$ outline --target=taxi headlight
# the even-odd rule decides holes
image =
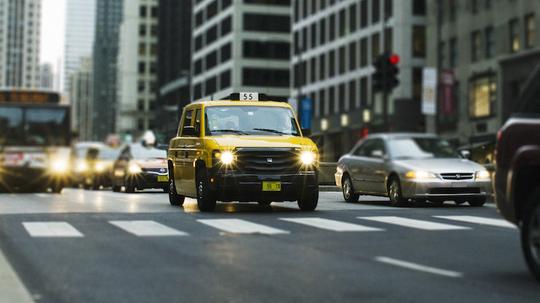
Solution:
[[[221,153],[219,157],[222,164],[227,165],[229,165],[233,163],[234,161],[234,156],[232,152],[228,151],[225,151]]]
[[[437,176],[433,173],[425,171],[410,171],[406,173],[405,177],[409,179],[420,180],[430,180],[437,179]]]
[[[101,172],[105,171],[106,167],[106,164],[101,162],[97,162],[99,163],[96,163],[95,168],[96,172],[102,173]]]
[[[483,181],[489,181],[491,180],[491,176],[489,172],[486,170],[482,170],[484,171],[480,171],[476,172],[475,177],[476,180]]]
[[[60,159],[55,159],[57,160],[53,160],[51,164],[51,168],[52,172],[57,173],[63,173],[67,171],[68,169],[68,163],[66,160]]]
[[[300,155],[300,160],[302,164],[307,165],[311,165],[315,163],[316,157],[315,153],[311,151],[303,151]]]
[[[128,172],[131,174],[138,174],[142,172],[142,170],[140,166],[134,163],[130,163],[129,167],[128,168]]]
[[[78,162],[76,166],[76,172],[82,173],[80,172],[85,172],[88,168],[86,161],[82,160]]]

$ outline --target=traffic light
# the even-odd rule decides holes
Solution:
[[[383,91],[389,93],[397,86],[399,85],[399,81],[397,77],[399,73],[399,69],[398,64],[400,60],[399,56],[390,52],[385,52],[377,57],[374,62],[373,65],[375,69],[375,73],[373,75],[373,89],[376,91]]]

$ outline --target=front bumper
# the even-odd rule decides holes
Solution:
[[[234,201],[244,202],[261,201],[270,201],[275,202],[294,201],[298,200],[305,191],[314,190],[318,190],[318,175],[316,171],[302,171],[292,174],[249,174],[231,171],[227,172],[222,171],[212,170],[209,177],[210,187],[216,194],[219,201],[229,202]],[[281,190],[274,192],[261,190],[263,181],[277,181],[281,182]]]
[[[402,180],[401,183],[402,194],[404,198],[441,200],[442,199],[449,199],[484,198],[492,197],[493,193],[491,181],[484,181],[466,180],[456,181],[440,180],[428,181],[406,180]]]

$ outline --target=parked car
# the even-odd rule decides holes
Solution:
[[[451,200],[458,204],[466,202],[475,207],[483,206],[488,196],[492,194],[489,172],[482,166],[460,156],[457,152],[448,142],[433,135],[421,134],[390,133],[384,134],[372,135],[361,141],[348,153],[339,160],[335,177],[336,185],[342,188],[344,199],[348,202],[356,202],[361,194],[388,196],[392,206],[402,206],[411,200],[422,201],[429,201],[436,204],[441,204],[445,201]]]
[[[536,109],[530,108],[527,114],[516,115],[508,120],[499,132],[496,153],[496,171],[494,181],[496,192],[496,203],[500,213],[509,221],[520,227],[522,248],[524,256],[530,270],[536,279],[540,280],[540,102],[536,103]]]
[[[119,150],[106,147],[102,148],[90,148],[87,152],[86,160],[87,168],[85,172],[85,176],[84,187],[88,189],[98,190],[102,187],[110,187],[112,184],[112,168],[114,161],[118,158]]]
[[[140,143],[135,144],[130,144],[123,148],[118,158],[113,164],[112,185],[113,191],[118,192],[124,187],[126,193],[132,193],[136,190],[155,188],[163,189],[164,192],[168,192],[168,181],[167,156],[167,151],[156,148],[152,146],[146,146]]]

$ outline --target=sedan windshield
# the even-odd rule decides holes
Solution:
[[[242,135],[291,136],[298,136],[299,133],[294,115],[290,109],[281,107],[255,106],[229,106],[227,107],[208,107],[206,110],[206,134],[210,136],[223,135],[229,134]]]
[[[396,138],[388,141],[388,145],[391,157],[395,159],[414,159],[437,158],[459,158],[458,154],[447,141],[436,138]]]

